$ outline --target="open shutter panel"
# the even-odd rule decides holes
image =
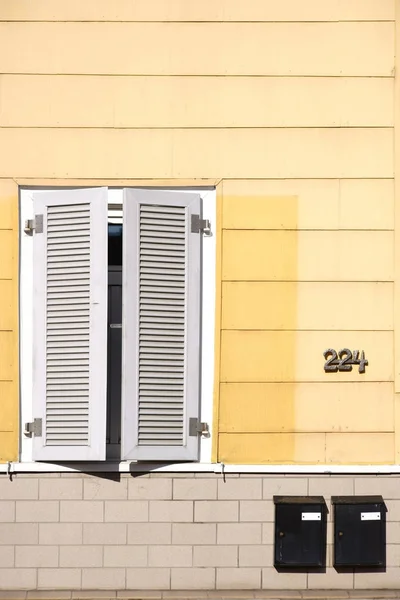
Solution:
[[[198,460],[199,438],[189,432],[189,420],[199,418],[200,354],[200,311],[201,233],[191,233],[191,216],[201,212],[200,194],[166,191],[127,189],[124,193],[123,318],[123,345],[122,446],[124,459],[172,461],[177,460]]]
[[[35,229],[33,234],[34,284],[34,309],[33,342],[34,346],[33,383],[33,415],[40,430],[34,433],[33,450],[35,460],[69,461],[105,460],[106,422],[107,322],[107,188],[34,192]]]

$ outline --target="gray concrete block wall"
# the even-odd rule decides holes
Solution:
[[[12,482],[7,475],[0,475],[0,589],[79,590],[136,590],[313,589],[369,589],[400,588],[400,476],[273,476],[251,475],[179,474],[153,473],[139,476],[123,475],[50,474],[14,475]],[[385,573],[338,573],[332,567],[333,548],[331,495],[363,495],[382,494],[387,506],[387,568]],[[328,540],[326,573],[279,573],[273,568],[274,495],[323,495],[328,505]]]

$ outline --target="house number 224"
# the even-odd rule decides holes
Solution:
[[[325,372],[347,372],[352,371],[352,365],[359,365],[359,373],[365,373],[365,368],[368,364],[368,361],[365,357],[364,351],[359,352],[358,350],[352,351],[346,348],[342,349],[338,352],[330,348],[325,351],[323,355],[326,361],[324,367]]]

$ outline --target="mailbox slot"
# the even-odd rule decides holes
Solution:
[[[274,496],[275,510],[275,538],[274,565],[278,568],[320,568],[325,566],[326,554],[326,520],[327,508],[323,496],[309,497],[287,496]]]
[[[386,563],[386,508],[382,496],[337,496],[331,498],[334,506],[334,567],[385,567]]]

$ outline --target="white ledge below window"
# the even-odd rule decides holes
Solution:
[[[331,475],[338,474],[352,474],[356,475],[363,474],[400,474],[400,465],[272,465],[226,465],[222,463],[184,463],[166,464],[123,462],[104,462],[70,463],[59,464],[38,462],[9,462],[0,465],[0,472],[9,474],[18,473],[88,473],[104,472],[135,473],[208,473],[223,474],[297,475],[302,474],[306,475],[319,474]]]

